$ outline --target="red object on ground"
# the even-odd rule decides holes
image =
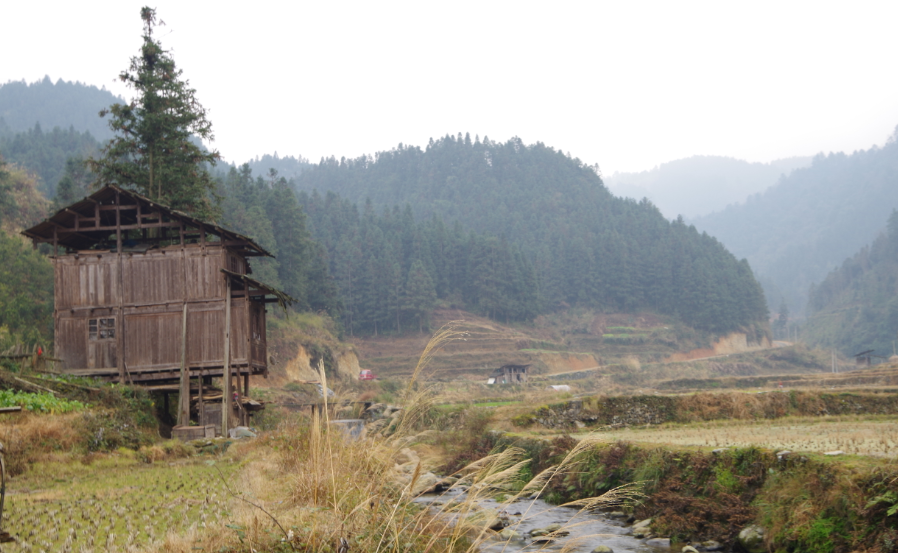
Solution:
[[[359,380],[374,380],[376,377],[372,372],[371,370],[361,370],[359,376]]]

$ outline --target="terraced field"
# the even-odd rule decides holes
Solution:
[[[856,455],[898,458],[898,418],[891,416],[865,417],[843,416],[839,417],[807,417],[771,420],[748,421],[742,420],[705,422],[693,425],[664,425],[648,427],[633,427],[597,432],[588,435],[607,442],[623,441],[664,446],[693,446],[712,448],[758,446],[772,449],[821,454],[840,450],[847,455]],[[587,434],[576,434],[581,438]]]

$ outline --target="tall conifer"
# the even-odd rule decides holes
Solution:
[[[129,68],[119,75],[119,79],[136,92],[136,98],[127,104],[115,104],[100,112],[101,116],[110,115],[109,125],[116,136],[102,149],[100,158],[90,158],[89,165],[96,174],[98,185],[114,184],[131,189],[160,202],[204,218],[214,218],[218,212],[214,182],[206,167],[221,158],[216,150],[208,151],[196,143],[196,139],[213,141],[212,127],[202,106],[169,52],[165,50],[154,36],[154,29],[163,22],[157,20],[155,8],[142,7],[141,16],[144,25],[143,42],[139,55],[132,57]]]

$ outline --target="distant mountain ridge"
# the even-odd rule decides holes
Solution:
[[[745,200],[749,196],[773,186],[781,176],[787,175],[796,169],[810,165],[812,157],[794,157],[776,160],[768,163],[753,163],[729,157],[713,156],[694,156],[661,164],[650,171],[634,173],[616,173],[604,179],[612,193],[639,200],[646,197],[656,205],[667,218],[672,219],[680,215],[688,219],[709,214]]]
[[[254,176],[265,178],[269,178],[270,174],[270,170],[274,169],[278,176],[289,180],[297,177],[304,171],[313,166],[308,159],[301,156],[296,157],[292,156],[288,156],[280,157],[276,151],[273,155],[267,154],[257,157],[246,162],[249,166]]]
[[[898,207],[898,142],[894,133],[884,146],[847,154],[841,153],[816,156],[809,167],[797,169],[764,192],[750,197],[746,202],[693,220],[695,227],[716,237],[738,257],[747,258],[763,286],[771,305],[777,307],[783,298],[793,314],[804,315],[811,286],[822,281],[828,273],[876,237],[892,210]]]
[[[113,136],[107,121],[98,115],[101,110],[115,103],[124,103],[123,99],[106,90],[89,85],[58,80],[54,83],[47,76],[44,79],[30,84],[23,81],[11,81],[0,85],[0,117],[11,132],[19,132],[28,131],[38,124],[47,132],[56,127],[66,130],[72,127],[77,131],[88,132],[101,143]]]

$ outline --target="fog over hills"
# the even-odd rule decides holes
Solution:
[[[603,180],[614,194],[639,200],[645,197],[654,203],[666,217],[673,219],[680,215],[689,219],[714,212],[743,201],[749,196],[773,186],[781,176],[787,175],[796,169],[810,165],[812,157],[793,157],[765,163],[753,163],[729,157],[699,155],[664,163],[651,170],[634,173],[615,173]]]
[[[112,137],[107,120],[97,116],[101,110],[115,103],[124,103],[123,99],[104,89],[89,85],[58,80],[54,83],[46,76],[43,80],[32,83],[21,81],[12,81],[0,85],[0,117],[11,132],[20,132],[30,130],[38,123],[46,132],[56,127],[66,130],[72,127],[77,131],[88,132],[96,139],[102,142]]]
[[[783,299],[793,314],[804,315],[811,285],[822,282],[828,273],[875,238],[885,228],[885,221],[898,205],[898,142],[894,133],[884,146],[848,154],[840,153],[816,156],[810,166],[796,170],[762,193],[750,197],[746,202],[693,220],[696,227],[717,238],[739,258],[746,257],[765,288],[765,293],[771,306],[778,306]]]

